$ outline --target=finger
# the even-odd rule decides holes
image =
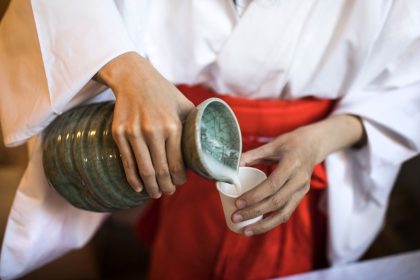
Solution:
[[[165,140],[162,134],[162,137],[157,136],[150,137],[147,142],[149,147],[155,172],[156,174],[156,179],[158,183],[160,191],[168,195],[175,193],[175,186],[172,182],[171,177],[169,170],[169,167],[166,155]]]
[[[134,128],[127,132],[127,136],[129,140],[131,146],[137,163],[138,171],[149,196],[153,198],[159,198],[161,195],[156,179],[155,172],[152,162],[149,149],[146,144],[142,135],[139,128]]]
[[[138,175],[137,169],[132,152],[130,146],[125,137],[124,128],[120,126],[113,125],[112,132],[113,138],[118,148],[121,155],[122,160],[127,181],[132,188],[137,192],[142,191],[143,185]]]
[[[249,166],[254,165],[266,160],[267,157],[271,157],[273,152],[273,146],[270,142],[257,148],[246,152],[242,154],[240,162],[240,166]]]
[[[284,186],[279,189],[279,191],[272,195],[257,203],[244,208],[237,211],[232,215],[232,222],[239,222],[257,217],[276,210],[283,208],[292,197],[294,195],[306,186],[307,182],[300,179],[300,178],[294,177],[292,179],[287,181]]]
[[[170,135],[166,142],[166,153],[168,161],[171,178],[174,185],[183,185],[186,181],[186,176],[184,164],[181,149],[181,134],[182,130],[179,130],[174,133]]]
[[[275,170],[268,178],[258,185],[251,190],[245,193],[239,197],[236,201],[236,205],[238,209],[246,208],[246,206],[255,204],[263,200],[277,192],[286,182],[291,176],[291,170],[286,166],[280,163]]]
[[[293,195],[292,198],[285,205],[284,207],[275,213],[254,224],[247,226],[243,229],[243,233],[247,236],[251,236],[257,234],[261,234],[266,232],[270,230],[279,225],[288,221],[295,210],[306,193],[304,189],[303,189]]]

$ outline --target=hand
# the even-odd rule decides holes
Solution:
[[[244,235],[249,236],[266,232],[289,220],[292,214],[310,188],[310,180],[313,168],[318,163],[322,162],[329,153],[353,145],[363,146],[365,137],[362,123],[359,118],[349,115],[342,115],[329,118],[325,120],[299,129],[281,136],[271,142],[253,150],[247,152],[242,155],[241,166],[248,166],[260,163],[278,164],[276,168],[267,179],[250,191],[244,194],[236,200],[236,205],[239,210],[232,214],[232,222],[238,222],[254,218],[272,212],[262,220],[244,228]]]
[[[132,188],[136,191],[141,191],[144,187],[152,198],[159,198],[162,193],[170,195],[175,192],[176,186],[184,183],[186,179],[181,147],[182,122],[194,107],[192,103],[175,87],[159,74],[150,63],[135,53],[126,53],[114,59],[104,66],[97,74],[96,79],[112,88],[116,98],[112,127],[112,134],[121,154],[127,179]]]
[[[299,130],[279,137],[267,144],[243,154],[241,160],[241,166],[250,166],[260,163],[277,164],[276,168],[266,180],[252,190],[244,194],[236,201],[236,205],[240,210],[235,212],[232,217],[232,222],[238,222],[256,217],[270,212],[274,212],[255,224],[245,227],[244,234],[248,236],[266,232],[278,225],[287,221],[310,188],[310,180],[313,168],[315,164],[315,158],[312,147],[307,139],[303,139]]]

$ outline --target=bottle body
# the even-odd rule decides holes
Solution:
[[[49,125],[44,134],[43,151],[43,165],[46,176],[51,186],[63,197],[75,207],[91,211],[104,212],[127,208],[143,204],[149,197],[146,191],[138,193],[131,188],[126,178],[119,151],[112,137],[111,129],[114,106],[114,102],[104,102],[77,107],[59,116]],[[228,167],[233,170],[237,170],[242,149],[240,128],[233,112],[225,102],[217,98],[211,98],[204,101],[191,111],[183,124],[182,141],[182,148],[184,161],[187,166],[202,177],[212,180],[223,181],[229,179],[214,168],[216,162]]]
[[[107,102],[87,105],[73,109],[61,115],[51,123],[44,134],[43,151],[43,164],[46,175],[50,184],[55,190],[75,207],[91,211],[104,212],[127,208],[143,204],[149,197],[145,191],[138,193],[131,188],[126,179],[119,151],[112,137],[111,130],[114,103]]]

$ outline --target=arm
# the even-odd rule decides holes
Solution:
[[[55,113],[60,113],[96,95],[102,87],[90,80],[94,75],[106,85],[111,87],[117,98],[113,128],[114,138],[122,155],[128,181],[135,190],[140,191],[144,184],[151,197],[160,197],[160,190],[168,194],[174,191],[174,183],[182,182],[182,170],[179,150],[175,151],[180,138],[174,135],[180,132],[179,123],[185,108],[181,105],[176,107],[178,103],[186,102],[191,109],[192,105],[145,60],[134,53],[139,49],[133,42],[116,5],[113,0],[101,1],[91,1],[81,9],[78,4],[72,2],[65,5],[51,1],[43,1],[33,0],[32,4],[42,55],[49,92],[49,102]],[[179,170],[171,173],[175,178],[170,177],[168,169]],[[88,84],[95,88],[84,92]],[[139,170],[133,165],[136,159]],[[166,159],[167,150],[171,155]],[[135,125],[135,120],[140,122]]]
[[[302,127],[291,132],[280,136],[271,142],[256,149],[244,153],[241,162],[242,167],[264,162],[278,163],[278,165],[274,172],[263,182],[258,186],[237,199],[236,204],[239,210],[233,214],[232,219],[235,222],[253,218],[266,213],[277,211],[259,222],[244,228],[244,234],[248,236],[255,234],[263,233],[288,220],[304,196],[310,189],[309,185],[313,167],[324,160],[326,156],[335,151],[354,146],[362,146],[365,142],[365,135],[362,122],[358,117],[351,115],[337,115],[310,125]]]

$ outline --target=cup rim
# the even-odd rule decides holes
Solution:
[[[226,102],[219,98],[213,97],[202,102],[199,106],[196,118],[199,120],[196,124],[198,126],[195,130],[195,143],[198,148],[198,156],[201,163],[204,168],[211,178],[217,179],[217,174],[214,174],[209,167],[204,159],[203,154],[204,153],[202,149],[201,140],[201,124],[202,116],[205,110],[211,103],[218,102],[224,105],[228,110],[233,117],[234,122],[235,121],[238,133],[239,139],[239,155],[237,164],[235,169],[238,169],[240,161],[242,154],[242,137],[240,127],[236,116],[230,106]]]

